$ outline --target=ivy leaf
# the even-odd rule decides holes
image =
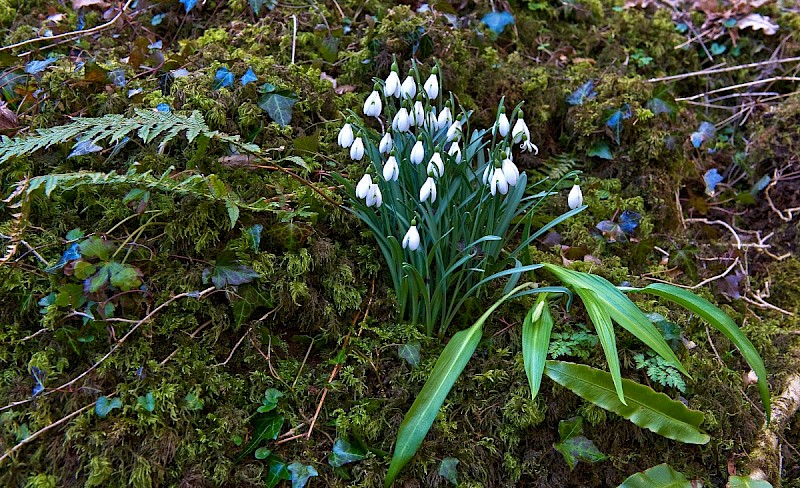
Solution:
[[[235,79],[234,74],[224,67],[221,67],[216,70],[213,86],[212,85],[213,90],[217,90],[224,87],[229,87],[233,85]]]
[[[310,478],[318,476],[318,473],[314,467],[309,465],[304,465],[299,462],[294,462],[288,466],[288,469],[291,473],[292,488],[304,488]]]
[[[716,186],[724,180],[723,176],[719,174],[718,170],[716,168],[712,168],[705,173],[703,178],[706,186],[705,191],[707,195],[713,196],[716,190]]]
[[[255,459],[260,460],[261,460],[265,459],[270,456],[271,452],[270,450],[264,447],[261,447],[256,450],[254,455]]]
[[[213,272],[210,272],[207,267],[203,274],[203,282],[208,284],[209,276],[211,282],[219,289],[225,288],[228,285],[236,286],[251,282],[255,279],[261,277],[258,273],[248,266],[238,264],[236,257],[231,251],[224,251],[216,260]]]
[[[267,389],[262,400],[262,405],[256,410],[260,413],[265,413],[275,409],[277,405],[279,398],[284,397],[283,393],[276,389],[272,388]]]
[[[702,122],[699,127],[697,131],[692,133],[690,137],[692,144],[695,148],[699,148],[703,143],[713,138],[716,132],[716,129],[714,125],[708,122]]]
[[[57,270],[62,268],[70,262],[81,258],[81,251],[80,247],[78,243],[73,243],[64,253],[56,264],[56,265],[47,268],[44,270],[48,273],[53,273]]]
[[[673,97],[670,95],[668,87],[664,86],[654,90],[654,98],[653,98],[647,102],[647,108],[656,115],[664,113],[672,115],[678,112],[679,108]]]
[[[255,224],[244,231],[246,240],[247,240],[249,246],[253,252],[258,252],[260,246],[261,238],[261,234],[263,230],[263,225],[259,224]]]
[[[486,14],[481,20],[488,28],[498,36],[502,33],[507,26],[515,23],[514,16],[508,12],[504,11],[502,12],[491,12]]]
[[[291,122],[292,114],[292,109],[297,101],[296,97],[290,92],[282,91],[284,92],[269,92],[262,95],[257,104],[262,110],[266,111],[271,118],[282,127],[286,126]]]
[[[52,64],[56,62],[61,56],[53,56],[47,58],[43,60],[37,60],[28,62],[25,66],[25,73],[32,75],[38,74],[43,71]]]
[[[710,50],[711,54],[715,56],[723,54],[727,49],[727,48],[724,44],[720,44],[715,42],[711,44]]]
[[[184,406],[188,409],[193,411],[200,410],[204,407],[204,402],[195,392],[190,392],[185,396],[184,401]]]
[[[121,399],[117,398],[110,399],[105,396],[101,396],[97,401],[95,405],[95,410],[97,414],[100,418],[104,418],[113,410],[117,408],[121,408],[123,405]]]
[[[590,146],[587,151],[587,156],[592,157],[596,157],[607,160],[612,160],[613,158],[610,148],[607,142],[603,141],[597,141]]]
[[[574,106],[583,105],[586,100],[590,100],[596,97],[596,93],[594,90],[594,80],[590,79],[573,92],[567,97],[567,103]]]
[[[265,481],[266,488],[275,488],[282,480],[291,480],[292,476],[287,469],[286,464],[282,462],[277,461],[271,463]]]
[[[244,457],[248,455],[257,449],[263,441],[276,439],[284,423],[284,417],[274,412],[263,414],[257,414],[253,421],[253,434],[251,439],[245,447],[241,454],[237,457],[235,461],[239,461]]]
[[[438,474],[448,480],[451,484],[456,485],[458,484],[457,479],[457,467],[459,460],[455,458],[451,457],[447,457],[442,460],[439,467]]]
[[[179,0],[181,4],[183,4],[185,8],[185,12],[187,13],[193,9],[197,2],[197,0]]]
[[[257,286],[245,284],[239,288],[238,293],[239,298],[232,300],[231,305],[236,325],[240,325],[250,318],[254,311],[261,307],[274,308],[274,302],[269,294],[259,289]]]
[[[148,412],[153,412],[155,408],[155,400],[152,392],[148,392],[146,395],[137,397],[137,404],[141,406],[142,408]]]
[[[253,82],[257,81],[257,77],[253,71],[252,67],[248,67],[248,69],[245,74],[244,74],[240,80],[240,81],[243,87],[244,86],[252,82]],[[256,12],[257,16],[258,12]]]
[[[583,435],[583,419],[580,417],[574,417],[570,419],[559,422],[559,434],[562,441],[553,446],[563,455],[571,470],[574,468],[579,461],[584,461],[590,463],[598,462],[607,458],[594,444],[594,443]]]
[[[420,344],[416,342],[411,343],[403,344],[398,347],[398,356],[406,361],[410,366],[415,367],[417,366],[420,360]]]
[[[613,137],[618,146],[620,143],[621,133],[623,126],[623,120],[630,118],[632,114],[631,110],[627,103],[620,108],[610,114],[606,120],[606,125],[611,129]]]
[[[641,214],[631,210],[626,210],[622,212],[619,218],[619,223],[621,230],[627,234],[631,234],[638,225],[641,218]]]
[[[346,464],[359,461],[365,459],[366,457],[364,450],[352,445],[344,439],[337,439],[334,443],[333,448],[328,460],[329,464],[334,468],[338,468]]]
[[[249,0],[249,4],[253,10],[256,16],[258,16],[262,7],[266,7],[270,11],[274,10],[278,0]]]

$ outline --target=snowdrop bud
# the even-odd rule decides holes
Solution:
[[[420,244],[420,236],[416,226],[416,220],[412,220],[412,224],[407,232],[403,238],[402,242],[402,246],[405,250],[407,247],[410,251],[414,251],[418,249]]]
[[[382,138],[379,144],[379,152],[383,154],[387,154],[392,151],[393,145],[393,141],[391,135],[391,133],[387,131]]]
[[[389,96],[393,96],[400,99],[401,93],[401,83],[397,72],[393,70],[388,76],[385,81],[384,90],[384,95],[388,98]]]
[[[430,160],[426,169],[429,174],[433,174],[438,177],[443,176],[444,172],[444,165],[440,154],[437,150],[433,155]]]
[[[503,171],[499,170],[495,170],[492,175],[490,183],[490,191],[493,196],[499,191],[503,195],[507,194],[508,190],[508,183],[504,175]]]
[[[424,108],[422,102],[418,100],[415,102],[413,110],[414,114],[414,122],[417,127],[422,127],[425,121],[425,113]]]
[[[411,122],[408,111],[404,106],[398,111],[393,120],[392,124],[392,128],[397,131],[404,132],[409,131],[411,124]]]
[[[437,76],[435,74],[431,74],[427,80],[424,84],[424,89],[430,100],[437,98],[439,93],[439,88]]]
[[[370,174],[364,174],[364,175],[359,182],[356,187],[356,196],[359,198],[365,199],[373,183]]]
[[[338,134],[338,143],[342,148],[346,148],[350,147],[353,143],[354,139],[354,135],[352,127],[349,123],[346,123],[341,129]]]
[[[436,199],[437,191],[434,179],[430,175],[420,190],[420,202],[426,202],[430,197],[430,203],[434,203]]]
[[[505,137],[508,133],[510,128],[510,124],[508,119],[505,113],[501,113],[498,119],[497,124],[497,129],[502,137]]]
[[[414,98],[416,94],[416,83],[412,76],[409,75],[403,82],[401,86],[401,96],[404,98]]]
[[[519,178],[519,171],[513,161],[509,159],[505,159],[502,163],[502,171],[507,182],[509,186],[515,186]]]
[[[410,155],[410,159],[411,163],[417,165],[421,163],[424,159],[425,155],[424,147],[422,141],[418,140],[412,149]]]
[[[447,132],[446,137],[447,142],[451,142],[454,140],[460,140],[462,135],[462,126],[460,121],[455,121],[450,127]]]
[[[386,163],[383,168],[383,176],[386,181],[397,181],[399,174],[399,169],[397,161],[394,155],[393,155],[388,158]]]
[[[368,116],[376,117],[380,117],[382,109],[382,102],[378,91],[373,91],[370,95],[365,102],[363,109],[364,114]]]
[[[357,137],[352,144],[350,148],[350,157],[354,160],[361,160],[364,154],[364,147],[363,142],[361,137]]]
[[[371,184],[367,193],[366,198],[366,204],[368,208],[374,206],[376,209],[380,207],[382,203],[382,195],[380,189],[377,184]]]
[[[449,107],[445,106],[439,115],[437,119],[437,129],[441,130],[442,129],[449,126],[452,122],[452,114]]]
[[[583,198],[581,189],[578,184],[574,184],[568,196],[568,205],[570,209],[575,209],[583,205]]]
[[[454,142],[448,151],[449,156],[453,156],[456,164],[460,164],[462,161],[462,156],[460,148],[458,144],[459,143]]]

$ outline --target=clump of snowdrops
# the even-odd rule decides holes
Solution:
[[[362,108],[366,121],[352,112],[338,134],[338,142],[354,160],[367,163],[355,187],[342,180],[350,189],[352,209],[372,230],[387,263],[402,313],[411,322],[424,324],[427,334],[444,334],[464,302],[497,277],[510,277],[508,284],[512,288],[521,274],[532,269],[523,265],[528,245],[543,232],[582,209],[580,204],[542,228],[532,231],[530,217],[553,189],[530,192],[532,188],[545,188],[546,180],[529,186],[525,172],[518,169],[515,158],[522,152],[538,153],[520,105],[509,111],[500,101],[493,126],[486,128],[473,127],[469,112],[457,111],[452,94],[445,98],[438,66],[424,79],[418,66],[414,66],[402,81],[396,62],[386,80],[377,80]],[[516,240],[518,246],[507,251],[508,243]]]

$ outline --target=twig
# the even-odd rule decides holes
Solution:
[[[291,64],[295,64],[296,41],[297,33],[297,19],[296,15],[292,14],[293,24],[293,28],[292,47],[291,60]]]
[[[726,67],[719,67],[709,68],[697,71],[681,74],[655,78],[648,79],[647,82],[651,83],[667,81],[671,81],[698,76],[702,76],[751,68],[792,62],[800,62],[800,57],[792,57],[788,58],[757,62],[734,66]]]
[[[80,37],[103,30],[115,24],[117,20],[121,17],[128,8],[135,0],[127,0],[116,16],[104,24],[88,29],[69,32],[53,36],[45,37],[38,37],[6,46],[0,47],[0,52],[17,48],[32,43],[44,41],[51,41],[59,39],[68,38],[75,36]]]
[[[699,98],[703,98],[709,95],[722,92],[733,90],[740,88],[774,82],[777,81],[800,81],[800,77],[774,77],[765,79],[752,81],[720,88],[703,93],[694,95],[689,97],[675,98],[675,101],[686,101],[695,100]]]
[[[742,249],[742,242],[737,233],[730,225],[723,221],[719,220],[710,221],[710,220],[703,218],[691,218],[684,221],[687,222],[691,222],[704,223],[708,225],[716,224],[717,225],[721,225],[727,228],[733,235],[737,243],[737,249]]]
[[[193,339],[194,339],[199,332],[209,324],[213,321],[209,320],[202,324],[194,331],[188,336]],[[159,364],[159,366],[163,366],[176,355],[180,348],[178,347],[163,360]]]
[[[239,340],[235,345],[228,356],[224,362],[216,364],[215,367],[224,366],[229,362],[240,345],[249,334],[252,329],[248,329],[247,331]]]
[[[312,349],[314,342],[313,337],[310,343],[306,353],[297,374],[295,379],[291,386],[293,388],[294,388],[302,372]]]
[[[796,373],[790,376],[783,391],[772,403],[770,424],[765,425],[759,438],[756,448],[751,455],[753,459],[750,463],[750,478],[757,480],[766,480],[772,477],[776,482],[780,477],[780,465],[774,461],[779,457],[779,438],[800,406],[800,376]]]
[[[1,463],[12,454],[31,442],[45,432],[58,426],[71,419],[95,405],[97,401],[96,399],[95,401],[68,415],[58,420],[35,432],[14,446],[0,457],[0,463]]]
[[[33,338],[43,333],[48,331],[48,329],[44,328],[42,328],[34,333],[25,337],[20,340],[20,342],[24,342]]]

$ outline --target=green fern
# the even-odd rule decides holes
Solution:
[[[38,129],[35,135],[12,139],[6,136],[0,137],[0,165],[14,157],[25,156],[57,144],[78,140],[95,144],[106,139],[113,144],[134,133],[146,144],[161,138],[159,150],[163,150],[165,146],[183,132],[188,142],[192,142],[200,136],[210,139],[212,138],[235,145],[243,151],[252,152],[259,152],[258,145],[242,142],[238,136],[227,135],[210,129],[199,112],[194,111],[188,116],[166,112],[160,112],[137,109],[133,117],[128,117],[118,114],[111,114],[95,118],[75,118],[68,124],[45,129]]]
[[[48,198],[55,189],[67,190],[86,185],[127,185],[139,188],[151,189],[181,195],[192,195],[196,197],[221,202],[226,205],[232,228],[237,221],[240,209],[259,212],[276,210],[279,206],[277,202],[270,202],[263,198],[251,203],[244,202],[235,192],[231,191],[217,175],[194,175],[179,179],[173,178],[174,167],[169,167],[161,176],[153,175],[151,171],[136,173],[135,168],[130,170],[126,174],[90,172],[81,172],[61,174],[51,174],[32,178],[24,183],[28,186],[22,191],[14,194],[25,197],[42,188]]]
[[[644,354],[639,353],[634,355],[634,359],[637,369],[645,369],[648,376],[655,382],[667,387],[672,387],[677,389],[684,394],[687,388],[683,379],[680,372],[659,356],[646,358]]]

